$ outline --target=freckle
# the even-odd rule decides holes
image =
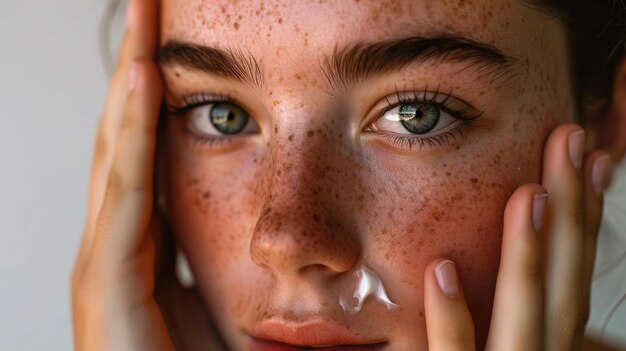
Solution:
[[[471,183],[476,184],[478,183],[478,179],[476,178],[471,178],[470,181]]]
[[[290,135],[289,135],[288,139],[289,141],[293,141],[294,135],[292,134]]]
[[[203,193],[203,198],[206,199],[210,198],[211,195],[210,192],[207,191]]]
[[[238,30],[239,28],[240,27],[238,22],[234,22],[234,23],[233,25],[235,30]]]
[[[316,132],[316,134],[321,134],[322,130],[321,132],[321,129],[317,129]]]
[[[449,177],[452,175],[451,172],[446,172],[446,176]]]
[[[253,161],[255,163],[259,162],[258,161],[256,157]]]
[[[279,24],[282,24],[283,23],[283,19],[281,18],[279,18],[278,21]]]
[[[278,125],[275,125],[274,128],[275,133],[278,133],[279,129]]]
[[[313,130],[309,130],[308,132],[307,130],[307,135],[308,137],[312,137],[314,135],[314,131]]]
[[[272,102],[273,106],[276,106],[280,104],[280,101],[278,100],[273,100]],[[281,79],[282,81],[282,78]]]
[[[177,71],[175,71],[175,76],[178,78],[182,77],[181,76],[179,72]]]

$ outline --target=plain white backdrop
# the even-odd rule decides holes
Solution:
[[[98,47],[99,22],[106,5],[106,0],[0,0],[0,332],[0,350],[72,350],[69,292],[69,277],[83,228],[94,132],[105,100],[107,81]],[[590,330],[599,332],[606,323],[605,337],[622,341],[626,346],[626,303],[618,305],[626,290],[626,261],[621,259],[626,251],[626,168],[622,167],[620,183],[610,196],[608,214],[611,225],[600,241],[599,273],[594,288],[594,302]]]

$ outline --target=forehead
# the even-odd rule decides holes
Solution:
[[[388,0],[384,1],[368,0],[301,0],[291,1],[241,0],[237,1],[227,0],[210,1],[202,0],[162,0],[162,42],[173,39],[212,46],[245,49],[253,53],[285,50],[289,52],[302,51],[332,48],[356,42],[365,42],[410,36],[432,36],[449,35],[460,36],[494,45],[504,52],[513,55],[526,52],[528,44],[536,43],[547,30],[552,34],[559,26],[557,20],[544,14],[520,0]]]

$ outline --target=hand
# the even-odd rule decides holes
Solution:
[[[584,328],[588,318],[591,282],[595,255],[596,242],[603,206],[603,192],[610,180],[611,169],[609,155],[600,151],[589,152],[583,157],[584,135],[578,125],[568,124],[555,129],[546,143],[544,155],[542,184],[526,184],[517,189],[510,198],[505,209],[502,250],[491,323],[486,350],[570,350],[581,349]],[[429,350],[474,350],[476,346],[472,319],[464,299],[462,287],[453,262],[443,259],[429,264],[425,273],[425,307]]]
[[[157,0],[131,0],[129,10],[129,24],[123,43],[117,70],[113,78],[106,107],[98,132],[92,173],[87,223],[72,278],[72,301],[75,348],[79,350],[174,350],[174,345],[183,345],[187,348],[210,350],[217,350],[217,343],[212,338],[207,317],[199,313],[204,310],[196,293],[180,286],[172,273],[163,266],[159,248],[163,247],[163,228],[153,208],[153,179],[158,117],[162,100],[162,84],[159,70],[153,59],[157,47],[158,5]]]

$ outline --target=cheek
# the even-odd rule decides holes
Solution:
[[[407,314],[404,325],[423,324],[423,285],[424,269],[431,261],[442,258],[449,258],[457,263],[464,291],[472,314],[477,322],[476,329],[479,339],[485,336],[488,329],[497,271],[499,265],[504,209],[510,196],[516,188],[525,183],[538,181],[540,170],[540,132],[526,137],[523,146],[515,139],[493,141],[495,148],[482,142],[480,148],[469,146],[442,158],[431,165],[411,168],[405,163],[391,164],[381,160],[378,168],[385,171],[373,178],[384,180],[369,187],[384,189],[385,193],[370,202],[377,204],[369,208],[370,219],[365,230],[371,243],[366,254],[388,280],[391,289],[404,308],[419,313]],[[403,181],[388,181],[389,178]],[[408,336],[412,331],[406,330]]]

